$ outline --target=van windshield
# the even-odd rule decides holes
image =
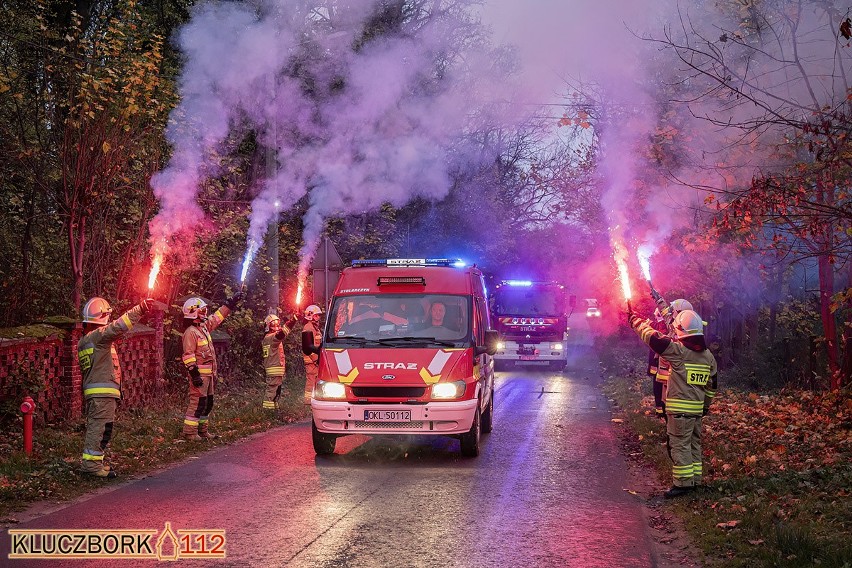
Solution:
[[[402,345],[424,343],[454,344],[465,341],[470,336],[469,311],[469,300],[465,296],[433,294],[384,295],[371,295],[343,296],[335,298],[328,317],[327,341],[334,343],[375,346],[375,341],[379,344]]]

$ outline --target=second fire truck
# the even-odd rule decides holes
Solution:
[[[491,298],[492,312],[501,339],[494,359],[501,367],[518,363],[541,366],[556,370],[563,370],[567,362],[567,308],[573,308],[575,301],[573,295],[567,305],[563,284],[551,281],[504,280],[496,288]]]

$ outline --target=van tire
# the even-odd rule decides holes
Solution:
[[[320,433],[312,419],[312,438],[314,450],[317,455],[330,455],[334,453],[336,442],[336,435],[330,434]]]
[[[479,455],[480,447],[481,419],[479,406],[477,405],[474,416],[473,422],[470,431],[461,435],[460,438],[461,454],[465,457],[476,457]]]
[[[493,428],[493,417],[494,395],[494,389],[492,388],[490,393],[489,402],[487,407],[481,418],[481,433],[490,433]]]
[[[550,364],[550,369],[556,371],[564,371],[566,365],[565,361],[559,360],[557,361],[551,361]]]

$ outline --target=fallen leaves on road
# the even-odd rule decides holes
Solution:
[[[623,419],[617,418],[613,418],[612,417],[611,422],[616,423],[623,423],[624,421]]]

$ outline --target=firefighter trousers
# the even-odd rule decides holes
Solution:
[[[702,483],[702,462],[701,435],[702,417],[698,415],[680,415],[670,415],[667,422],[667,427],[672,463],[673,485],[680,487],[691,487]]]
[[[314,387],[317,381],[318,375],[318,364],[314,363],[305,363],[306,376],[306,380],[304,392],[304,402],[306,405],[310,405],[312,393]]]
[[[86,400],[86,428],[81,469],[87,473],[96,473],[104,469],[104,453],[111,439],[118,398],[94,397]]]
[[[281,375],[266,375],[266,384],[265,395],[263,403],[263,408],[268,409],[275,409],[277,403],[281,394],[284,377]]]
[[[215,375],[202,375],[203,382],[200,387],[194,386],[190,379],[189,386],[189,401],[184,419],[183,430],[183,436],[192,436],[196,434],[206,437],[208,434],[208,424],[209,416],[212,410],[214,399],[214,389]]]

